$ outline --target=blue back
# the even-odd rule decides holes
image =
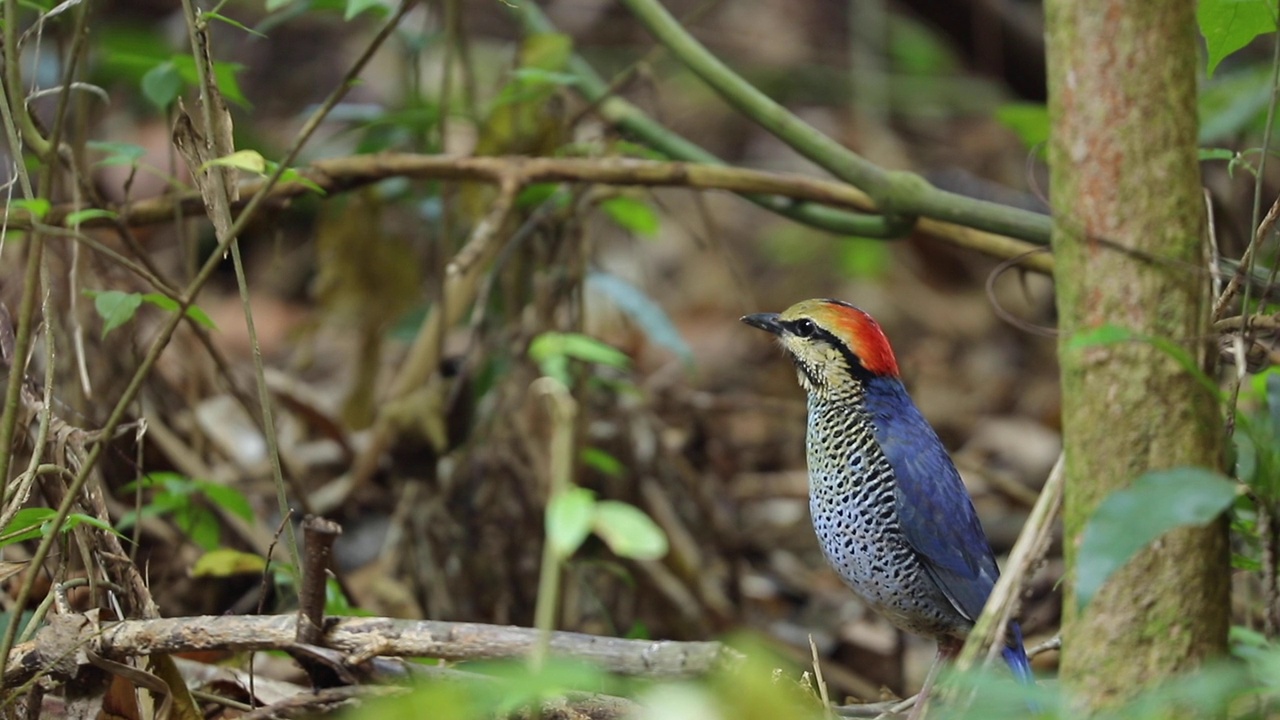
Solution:
[[[866,379],[866,406],[872,417],[876,438],[894,473],[896,484],[896,507],[902,533],[918,556],[930,577],[956,609],[973,623],[979,616],[999,575],[997,564],[966,489],[953,463],[933,429],[920,413],[897,378],[876,376]],[[1030,667],[1023,649],[1020,630],[1016,623],[1011,623],[1004,652],[1005,660],[1020,679],[1030,681]]]

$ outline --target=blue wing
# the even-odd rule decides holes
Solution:
[[[868,387],[868,408],[874,415],[877,439],[896,477],[896,500],[899,522],[909,544],[922,560],[926,571],[960,613],[972,621],[978,617],[989,596],[999,572],[994,557],[967,492],[954,465],[931,426],[925,421],[898,381],[884,378],[877,388]]]

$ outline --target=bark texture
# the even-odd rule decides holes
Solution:
[[[1051,134],[1051,191],[1056,225],[1053,239],[1060,318],[1064,437],[1067,474],[1064,516],[1069,576],[1074,570],[1080,534],[1089,515],[1106,496],[1148,470],[1186,465],[1222,467],[1223,432],[1217,400],[1165,352],[1144,341],[1073,348],[1071,338],[1107,323],[1143,336],[1169,339],[1203,362],[1207,351],[1208,280],[1202,269],[1205,217],[1197,155],[1195,4],[1193,0],[1047,0]],[[1111,577],[1083,614],[1075,612],[1074,582],[1068,582],[1061,674],[1064,684],[1080,700],[1084,714],[1111,705],[1225,651],[1229,608],[1227,527],[1221,523],[1169,533]]]

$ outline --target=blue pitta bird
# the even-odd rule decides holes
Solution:
[[[913,716],[921,710],[940,663],[955,657],[984,607],[1000,571],[959,474],[938,437],[908,395],[900,379],[895,356],[881,328],[867,313],[839,300],[818,299],[800,302],[783,312],[743,316],[742,322],[773,334],[795,362],[799,381],[808,396],[807,454],[812,522],[827,560],[851,589],[900,629],[938,640],[938,657],[920,693]],[[1033,682],[1018,623],[1010,622],[1001,654],[1018,679]]]

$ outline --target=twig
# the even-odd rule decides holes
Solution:
[[[985,649],[987,654],[984,664],[991,661],[1000,651],[1003,645],[1002,639],[1012,613],[1018,593],[1033,565],[1039,561],[1048,547],[1054,521],[1061,508],[1065,472],[1064,457],[1060,454],[1020,535],[1009,555],[1004,571],[996,583],[981,615],[977,620],[956,661],[956,668],[962,671],[971,668]]]

